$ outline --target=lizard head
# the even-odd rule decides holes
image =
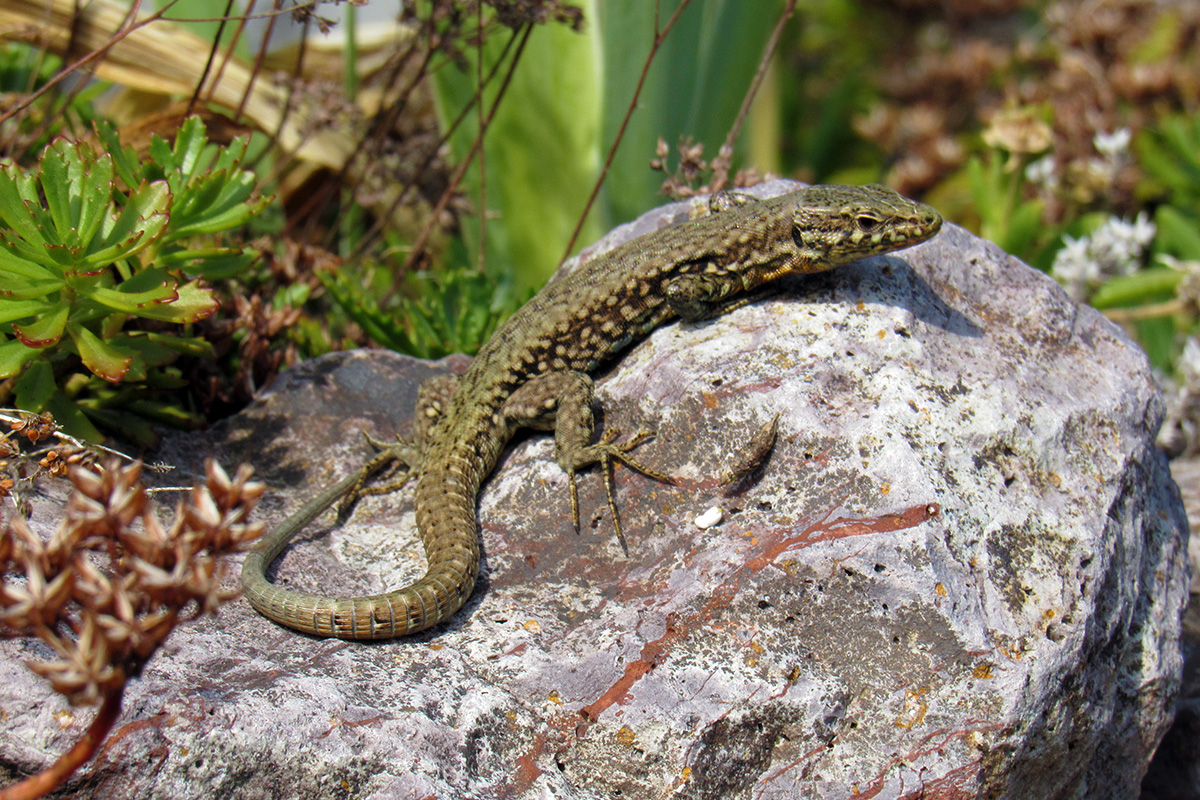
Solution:
[[[799,250],[798,256],[805,267],[802,271],[818,271],[833,268],[864,257],[895,251],[926,241],[941,229],[942,216],[932,207],[909,199],[882,185],[852,186],[814,185],[798,192],[791,222],[792,239]]]

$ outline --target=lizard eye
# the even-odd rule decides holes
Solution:
[[[882,221],[876,217],[864,214],[856,217],[855,222],[860,231],[866,233],[871,233]]]

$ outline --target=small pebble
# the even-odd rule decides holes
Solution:
[[[721,508],[713,506],[695,519],[694,523],[698,528],[707,529],[720,524],[723,519],[723,512]]]

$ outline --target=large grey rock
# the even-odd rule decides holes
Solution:
[[[582,533],[570,528],[566,483],[547,436],[526,437],[513,446],[480,501],[486,569],[473,599],[452,621],[408,640],[371,644],[309,639],[265,622],[241,602],[176,634],[133,687],[110,745],[61,795],[92,798],[331,797],[691,798],[900,797],[1129,798],[1167,725],[1180,674],[1180,614],[1187,591],[1187,528],[1178,494],[1152,441],[1162,410],[1143,354],[1097,312],[1072,304],[1053,282],[957,227],[923,246],[786,286],[784,294],[704,324],[667,326],[621,360],[599,387],[606,425],[659,432],[637,454],[679,478],[675,488],[618,469],[616,489],[631,552],[625,557],[616,541],[597,474],[581,481]],[[262,510],[273,521],[366,457],[359,429],[383,436],[406,429],[417,380],[439,369],[464,367],[461,358],[433,365],[378,352],[334,355],[293,369],[252,407],[202,438],[176,439],[171,457],[196,469],[203,449],[228,462],[249,459],[278,493]],[[392,588],[421,570],[408,492],[363,501],[346,527],[315,531],[287,552],[276,578],[302,588],[348,593]],[[0,695],[6,715],[0,757],[24,771],[40,767],[76,737],[85,719],[60,727],[61,702],[16,662],[31,645],[6,641]],[[778,412],[780,440],[757,480],[730,496],[718,476],[744,455],[754,434]],[[725,511],[722,525],[702,531],[692,521],[714,504]]]
[[[1184,616],[1181,646],[1184,657],[1183,675],[1173,723],[1163,738],[1142,784],[1141,800],[1200,800],[1200,596],[1197,592],[1198,563],[1197,538],[1193,537],[1188,548],[1192,572],[1189,603]],[[1200,460],[1193,455],[1171,461],[1171,474],[1180,489],[1191,530],[1200,528]]]

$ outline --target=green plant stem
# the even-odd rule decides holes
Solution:
[[[107,736],[120,713],[124,688],[123,682],[119,689],[106,694],[94,720],[77,743],[45,770],[1,791],[0,800],[34,800],[43,796],[61,784],[77,769],[92,758]]]

